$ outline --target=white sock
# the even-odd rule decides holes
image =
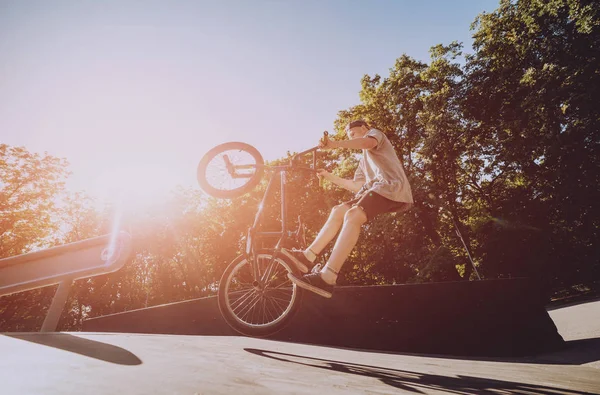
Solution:
[[[328,267],[326,265],[321,271],[320,273],[323,280],[327,283],[331,285],[335,285],[336,284],[337,276],[332,270],[326,268]]]
[[[313,250],[307,249],[303,252],[304,254],[304,255],[309,261],[314,263],[317,257],[316,254],[315,254],[311,251]]]

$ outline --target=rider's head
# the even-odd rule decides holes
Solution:
[[[359,138],[364,137],[371,128],[366,121],[361,119],[353,121],[348,123],[345,129],[346,133],[350,139]]]

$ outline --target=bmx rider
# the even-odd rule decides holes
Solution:
[[[352,180],[341,178],[324,170],[318,170],[318,176],[326,179],[341,187],[356,193],[354,199],[341,203],[333,208],[326,222],[311,245],[305,251],[282,249],[283,253],[290,258],[304,275],[298,276],[288,272],[289,279],[300,287],[327,298],[331,297],[339,272],[348,256],[357,243],[362,225],[373,219],[379,214],[387,212],[401,212],[410,209],[413,204],[411,188],[401,163],[389,139],[380,130],[370,127],[363,119],[349,122],[345,129],[348,140],[341,141],[321,140],[318,146],[323,149],[332,149],[341,148],[362,150],[363,154]],[[313,270],[315,259],[335,236],[341,230],[327,263],[320,271]]]

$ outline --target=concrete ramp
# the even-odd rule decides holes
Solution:
[[[576,356],[561,352],[544,355],[531,359],[505,359],[487,360],[421,355],[382,353],[308,345],[241,337],[186,336],[92,333],[21,333],[0,335],[0,393],[8,395],[123,394],[329,394],[390,394],[394,393],[461,394],[479,394],[483,393],[575,395],[600,393],[600,370],[592,366],[594,360],[586,352],[600,350],[600,339],[569,346]]]
[[[485,358],[379,352],[319,346],[234,336],[189,336],[95,333],[0,333],[0,395],[31,395],[194,394],[396,394],[522,394],[575,395],[600,393],[600,319],[600,300],[550,311],[550,315],[566,342],[562,350],[529,357],[509,358]]]
[[[336,289],[332,299],[325,299],[310,293],[305,293],[301,308],[288,327],[269,339],[322,345],[388,351],[479,356],[521,356],[560,349],[565,344],[545,309],[547,300],[537,284],[526,279],[463,282],[454,282],[385,286],[355,287],[341,287]],[[160,306],[90,319],[84,323],[84,331],[196,335],[238,335],[222,320],[215,297]]]

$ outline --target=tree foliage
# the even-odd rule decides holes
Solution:
[[[494,12],[481,14],[472,25],[474,41],[472,53],[466,53],[460,42],[432,46],[428,63],[401,54],[386,76],[366,75],[361,79],[360,104],[339,112],[333,138],[344,138],[343,126],[351,119],[363,118],[386,133],[401,158],[413,190],[416,205],[410,212],[386,214],[365,225],[358,244],[344,267],[338,284],[383,284],[476,279],[464,242],[483,278],[530,276],[545,279],[556,293],[576,287],[600,287],[599,181],[600,65],[600,2],[581,0],[503,0]],[[197,190],[175,190],[168,204],[134,217],[124,212],[119,225],[134,236],[134,253],[122,271],[76,283],[61,321],[63,329],[77,329],[84,318],[205,296],[216,292],[219,277],[228,263],[243,251],[243,241],[267,185],[267,178],[254,191],[231,201],[209,199]],[[76,241],[111,231],[117,207],[98,212],[90,199],[78,194],[62,200],[60,208],[56,203],[67,174],[65,161],[2,145],[0,149],[0,256],[18,255],[40,245]],[[309,239],[316,235],[334,205],[351,198],[351,194],[325,182],[322,186],[307,173],[288,176],[288,226],[293,229],[300,214],[307,226]],[[25,330],[37,327],[53,293],[50,289],[0,299],[0,326],[5,330]],[[357,153],[343,150],[321,153],[318,166],[350,179],[357,165]],[[265,202],[264,230],[280,229],[279,186],[275,180],[275,194]],[[274,164],[289,160],[289,153]],[[464,239],[457,238],[457,227]]]

